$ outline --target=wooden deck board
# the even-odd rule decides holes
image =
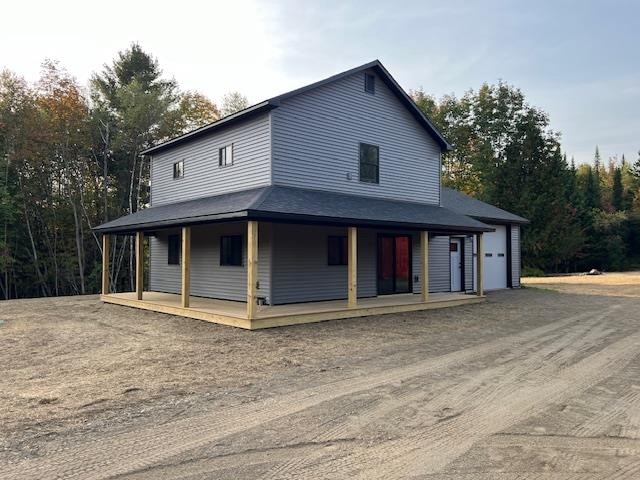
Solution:
[[[347,299],[341,300],[302,303],[271,306],[257,306],[254,320],[247,319],[246,303],[190,296],[189,308],[182,308],[180,295],[160,292],[144,292],[142,301],[137,300],[135,292],[104,295],[100,298],[105,302],[214,322],[249,329],[257,329],[346,318],[352,318],[372,315],[424,310],[482,302],[484,297],[459,293],[448,293],[430,294],[428,303],[422,302],[419,294],[392,295],[358,299],[357,307],[349,309]]]

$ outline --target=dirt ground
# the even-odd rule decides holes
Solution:
[[[615,277],[567,277],[519,290],[490,293],[486,304],[395,315],[380,316],[250,332],[191,320],[100,303],[94,296],[0,302],[0,478],[145,479],[417,478],[424,479],[640,479],[640,273],[634,275]]]

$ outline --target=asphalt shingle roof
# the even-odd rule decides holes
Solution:
[[[453,189],[442,187],[441,192],[441,205],[446,208],[455,212],[469,216],[484,221],[497,221],[503,223],[523,224],[528,223],[527,219],[476,199]]]
[[[467,233],[494,230],[479,221],[441,206],[352,195],[341,193],[280,186],[267,186],[254,189],[147,208],[96,227],[96,231],[107,233],[130,233],[137,230],[149,230],[187,225],[244,219],[283,221],[396,228],[424,229],[436,232]]]

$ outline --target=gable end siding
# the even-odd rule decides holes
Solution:
[[[256,118],[213,134],[205,138],[197,139],[153,156],[151,162],[151,198],[154,206],[248,189],[271,184],[271,171],[270,124],[269,115],[266,114]],[[233,143],[233,165],[218,167],[218,149]],[[184,178],[173,179],[173,163],[184,160]]]
[[[283,101],[280,107],[272,111],[272,131],[273,183],[278,184],[393,199],[439,204],[440,196],[440,147],[384,83],[380,78],[376,76],[376,94],[364,92],[364,72],[360,72]],[[379,146],[379,184],[359,182],[359,143],[366,143]]]

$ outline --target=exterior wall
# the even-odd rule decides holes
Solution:
[[[360,72],[283,101],[280,107],[272,111],[272,129],[273,183],[384,198],[439,204],[440,196],[440,148],[434,139],[424,130],[378,76],[376,80],[376,91],[374,95],[364,92],[364,72]],[[379,145],[379,184],[359,182],[359,142]]]
[[[292,225],[279,224],[274,226],[273,262],[273,303],[277,304],[339,299],[347,298],[347,266],[327,265],[327,239],[329,235],[347,235],[347,229],[339,227]],[[374,230],[358,229],[358,297],[368,297],[377,295],[376,260],[376,234]]]
[[[429,293],[449,292],[451,290],[450,281],[450,267],[449,236],[436,236],[429,239]],[[419,234],[415,234],[413,238],[413,260],[412,264],[414,281],[413,284],[413,293],[419,293],[422,291],[422,280],[419,275],[420,269],[420,249]]]
[[[246,278],[246,236],[247,228],[245,222],[192,227],[191,250],[191,295],[240,301],[246,302],[247,291]],[[150,290],[179,294],[181,290],[181,265],[167,265],[168,245],[167,235],[181,232],[177,231],[164,231],[150,239]],[[259,224],[258,252],[259,256],[258,275],[259,283],[258,296],[264,297],[270,302],[271,292],[271,224]],[[244,240],[243,253],[243,266],[220,266],[220,235],[242,235]]]
[[[155,206],[197,198],[232,192],[271,184],[270,119],[268,113],[239,125],[227,128],[204,138],[194,140],[153,156],[151,160],[151,203]],[[218,149],[233,143],[234,157],[233,165],[218,167]],[[173,179],[173,163],[184,160],[184,177],[180,179]]]
[[[512,287],[520,287],[521,269],[521,250],[520,227],[517,225],[511,225],[511,247],[512,263],[511,261],[512,271],[511,273],[512,277]]]
[[[466,292],[471,292],[475,291],[474,276],[474,268],[475,270],[473,251],[474,240],[473,237],[465,237],[464,242],[464,286]]]
[[[451,288],[450,253],[449,248],[450,236],[437,236],[430,238],[429,246],[429,287],[430,292],[449,292]]]

